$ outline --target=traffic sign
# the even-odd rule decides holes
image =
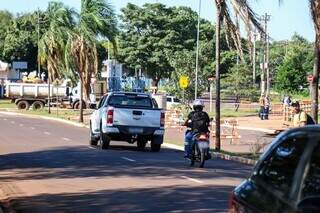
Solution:
[[[314,78],[314,77],[311,73],[309,76],[308,74],[307,80],[310,82],[312,82]]]
[[[179,82],[180,88],[185,89],[188,87],[189,83],[189,78],[186,76],[181,76],[179,80]]]

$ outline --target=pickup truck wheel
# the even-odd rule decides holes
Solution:
[[[155,136],[152,138],[151,145],[151,150],[154,152],[159,152],[161,148],[161,144],[163,143],[163,136]]]
[[[142,139],[138,139],[137,143],[137,147],[139,151],[140,149],[141,151],[145,149],[147,142],[147,140]]]
[[[89,128],[90,136],[90,145],[95,146],[97,146],[98,141],[96,137],[95,138],[92,132],[92,127],[90,122],[90,130]]]
[[[28,110],[30,106],[30,104],[26,101],[19,101],[17,104],[17,108],[20,110]]]
[[[32,105],[32,109],[35,110],[40,110],[44,108],[44,103],[40,101],[35,101]]]
[[[161,144],[155,144],[151,143],[151,148],[152,152],[159,152],[161,148]]]
[[[110,140],[111,139],[107,136],[108,135],[104,133],[100,133],[100,140],[101,148],[103,149],[107,149],[109,148]]]

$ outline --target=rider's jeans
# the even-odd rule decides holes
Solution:
[[[190,131],[189,133],[188,131],[185,135],[185,142],[184,144],[185,156],[190,156],[192,153],[192,148],[194,141],[194,135],[195,135],[194,133]]]

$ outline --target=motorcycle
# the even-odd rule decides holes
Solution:
[[[192,152],[190,158],[190,166],[194,166],[195,162],[199,163],[199,167],[202,168],[204,167],[205,161],[211,159],[211,156],[209,151],[210,147],[209,143],[209,133],[201,133],[194,135],[194,142],[192,146]]]

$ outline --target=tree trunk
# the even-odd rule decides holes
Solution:
[[[216,113],[215,117],[216,121],[215,138],[216,139],[215,144],[215,148],[218,152],[221,148],[220,129],[220,41],[221,13],[221,1],[216,0],[217,13],[216,16],[216,107],[215,105],[216,109],[215,108]]]
[[[319,36],[316,36],[315,49],[315,61],[313,73],[314,78],[313,79],[311,87],[312,91],[311,90],[312,106],[312,116],[316,123],[318,123],[318,88],[319,80],[318,82],[319,77],[320,65],[320,40]]]
[[[80,92],[79,90],[80,94],[80,98],[79,102],[80,104],[79,108],[80,107],[79,122],[82,123],[83,123],[83,119],[84,121],[83,116],[83,81],[80,77]]]
[[[313,73],[313,79],[311,83],[312,91],[311,90],[312,106],[312,116],[314,120],[318,123],[318,86],[319,82],[320,62],[320,0],[312,0],[314,1],[310,1],[310,6],[314,24],[316,34],[315,43],[315,61]]]

